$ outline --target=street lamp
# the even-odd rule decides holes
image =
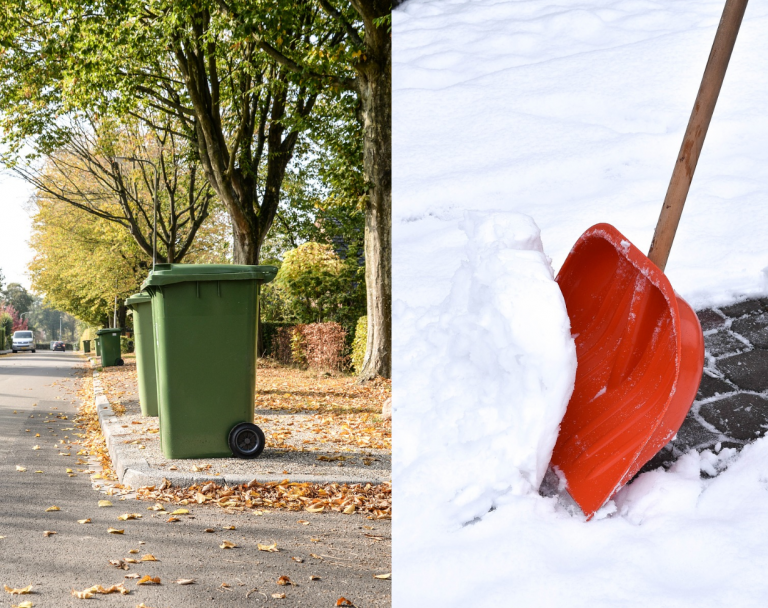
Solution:
[[[134,162],[146,163],[151,165],[154,171],[154,181],[153,204],[154,209],[153,218],[153,263],[152,270],[155,271],[156,259],[157,219],[157,198],[159,187],[159,175],[157,167],[153,161],[132,157],[114,156],[114,160],[126,160]]]

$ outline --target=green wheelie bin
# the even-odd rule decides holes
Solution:
[[[87,354],[91,352],[90,345],[91,341],[89,340],[84,340],[82,341],[83,353]]]
[[[125,363],[121,357],[120,338],[122,330],[119,328],[108,328],[99,330],[96,332],[99,337],[99,341],[101,345],[101,361],[102,367],[115,366],[120,366]]]
[[[94,340],[95,344],[95,348],[96,356],[100,358],[101,353],[101,349],[100,338],[97,336]]]
[[[158,407],[156,378],[154,337],[151,298],[147,293],[139,293],[131,296],[125,300],[125,304],[133,316],[133,320],[135,339],[135,348],[140,404],[143,416],[151,417],[158,416]]]
[[[265,440],[262,430],[253,423],[254,409],[259,286],[275,277],[278,268],[270,266],[158,264],[140,288],[151,295],[155,334],[155,349],[161,448],[166,458],[242,457],[255,458],[264,450]]]

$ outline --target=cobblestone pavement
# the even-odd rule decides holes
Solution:
[[[740,449],[746,444],[765,435],[768,430],[768,298],[747,300],[721,308],[706,309],[697,312],[703,330],[705,343],[705,368],[696,399],[676,437],[642,468],[640,473],[663,466],[667,468],[680,456],[692,449],[700,451],[708,449],[718,452],[724,448]]]

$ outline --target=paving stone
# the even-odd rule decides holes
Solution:
[[[752,440],[765,435],[768,428],[768,400],[758,395],[740,393],[723,399],[702,405],[699,410],[699,414],[708,422],[720,430],[724,434],[735,439],[746,440]]]
[[[754,299],[741,302],[725,307],[720,308],[720,311],[729,317],[733,318],[737,318],[750,313],[758,313],[763,312],[762,306],[759,300]]]
[[[705,372],[702,376],[696,399],[700,400],[715,396],[719,394],[723,394],[732,392],[736,389],[722,379],[711,377]]]
[[[757,349],[752,351],[717,360],[716,367],[725,374],[726,378],[742,389],[758,392],[768,390],[768,351]]]
[[[702,327],[703,332],[720,327],[724,324],[725,320],[719,313],[711,309],[706,309],[701,311],[697,311],[696,314]]]
[[[715,333],[704,337],[705,349],[712,357],[719,357],[728,354],[735,354],[746,351],[749,347],[736,337],[727,331],[719,331]]]
[[[682,452],[686,452],[695,447],[700,446],[709,447],[714,445],[718,442],[719,435],[713,433],[699,423],[693,415],[689,413],[683,423],[671,445]]]
[[[732,323],[731,329],[745,338],[756,347],[761,348],[768,348],[768,313],[764,313],[757,315],[751,315],[737,320]]]
[[[675,459],[671,450],[665,446],[662,450],[658,453],[639,470],[636,476],[646,472],[654,470],[660,467],[667,469],[674,463]]]

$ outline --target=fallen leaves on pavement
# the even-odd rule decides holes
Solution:
[[[146,500],[170,502],[180,504],[188,504],[193,501],[196,494],[201,493],[206,496],[208,504],[215,504],[226,510],[241,511],[248,509],[279,508],[297,511],[321,512],[327,510],[351,514],[355,512],[366,513],[370,519],[391,519],[391,483],[374,484],[318,484],[291,482],[285,480],[281,482],[252,482],[231,487],[218,486],[208,482],[203,488],[197,484],[187,488],[166,487],[162,491],[151,485],[137,489],[137,498]]]
[[[21,595],[28,594],[32,593],[32,585],[28,585],[27,587],[21,588],[12,588],[7,585],[3,585],[6,592],[12,595]]]
[[[157,584],[157,585],[161,584],[161,579],[158,577],[152,577],[148,575],[145,575],[139,579],[136,584],[139,585],[153,584]]]

